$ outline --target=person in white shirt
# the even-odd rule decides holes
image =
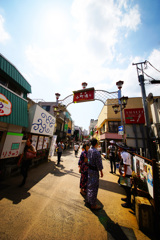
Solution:
[[[77,142],[74,146],[75,156],[76,158],[78,153],[79,148],[79,144]]]
[[[118,149],[119,147],[120,155],[123,161],[124,171],[125,172],[121,173],[124,178],[126,177],[130,179],[131,175],[132,177],[131,161],[131,156],[127,151],[128,147],[122,143],[117,143]],[[129,208],[131,207],[131,187],[127,186],[123,186],[125,189],[127,197],[125,198],[121,198],[121,200],[127,202],[122,204],[121,203],[122,207]]]

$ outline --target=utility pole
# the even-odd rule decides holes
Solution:
[[[148,105],[146,99],[146,94],[144,82],[144,76],[143,65],[146,64],[146,60],[145,62],[133,63],[132,64],[132,65],[136,65],[138,78],[141,88],[142,98],[144,110],[146,126],[145,125],[146,130],[147,140],[147,145],[149,153],[151,159],[153,158],[154,154],[153,155],[152,141],[150,137],[150,132],[151,126],[149,116]],[[141,71],[141,74],[139,74],[139,71]],[[137,66],[140,65],[140,68]]]

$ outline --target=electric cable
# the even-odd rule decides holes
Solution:
[[[150,62],[146,60],[146,62],[150,64],[153,68],[159,72],[160,72],[160,70],[159,70],[153,66]]]

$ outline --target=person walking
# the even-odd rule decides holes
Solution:
[[[78,164],[79,168],[79,173],[81,173],[80,184],[80,193],[84,196],[86,195],[87,191],[88,174],[88,160],[87,156],[89,148],[90,148],[89,144],[85,144],[83,145],[82,146],[82,152],[80,156]]]
[[[116,151],[117,149],[115,145],[115,141],[113,140],[111,140],[110,143],[111,145],[108,146],[108,151],[109,155],[110,165],[111,170],[110,173],[117,173],[116,172]],[[114,168],[114,172],[113,171]]]
[[[57,158],[58,156],[57,163],[57,167],[60,163],[61,159],[61,157],[64,147],[64,143],[63,145],[62,139],[57,145]]]
[[[121,143],[117,143],[117,145],[119,149],[121,158],[122,158],[123,164],[123,172],[120,171],[121,176],[123,176],[123,178],[127,178],[127,186],[122,185],[122,188],[123,186],[126,192],[127,197],[125,198],[121,198],[121,200],[127,202],[122,204],[121,203],[122,207],[129,208],[131,207],[131,181],[130,179],[132,175],[131,162],[131,156],[127,151],[127,149],[129,149],[125,144]]]
[[[88,171],[88,177],[87,192],[87,196],[86,200],[90,205],[92,210],[97,210],[101,209],[101,206],[97,205],[97,197],[99,185],[99,173],[100,171],[100,176],[103,177],[103,172],[102,170],[103,168],[101,156],[97,149],[98,143],[97,139],[93,138],[92,137],[91,143],[92,147],[88,151],[88,160],[89,164]]]
[[[77,143],[74,145],[75,157],[77,157],[79,148],[79,144]]]
[[[30,166],[32,162],[32,160],[36,155],[36,151],[33,145],[32,144],[32,139],[29,139],[28,137],[26,144],[26,146],[25,146],[23,154],[21,154],[18,165],[20,165],[21,162],[21,173],[23,177],[22,183],[18,186],[21,187],[24,185],[25,185],[28,174],[28,171]]]

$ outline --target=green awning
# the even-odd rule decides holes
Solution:
[[[11,78],[12,78],[14,82],[16,82],[19,86],[20,87],[24,89],[24,92],[29,93],[31,93],[31,86],[21,74],[16,68],[16,67],[7,60],[4,56],[0,54],[0,68],[1,74],[4,74],[6,78],[6,74],[7,75]]]

